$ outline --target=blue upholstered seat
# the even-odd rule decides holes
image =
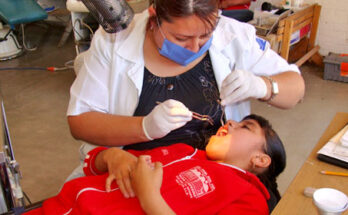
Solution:
[[[47,14],[44,9],[41,8],[35,0],[0,0],[0,19],[2,20],[6,23],[10,25],[21,24],[32,22],[45,19],[47,18]]]

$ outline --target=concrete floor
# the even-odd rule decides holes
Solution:
[[[0,71],[0,87],[2,91],[11,135],[16,158],[19,163],[23,178],[21,182],[22,187],[33,202],[40,201],[56,194],[69,174],[78,164],[78,149],[81,143],[73,139],[70,134],[65,115],[69,98],[69,88],[75,77],[73,70],[52,73],[44,71]],[[252,111],[269,119],[285,144],[287,152],[287,167],[285,171],[279,178],[279,190],[283,193],[328,125],[336,112],[348,112],[348,83],[322,80],[324,69],[309,65],[301,67],[306,84],[306,93],[304,101],[291,110],[280,110],[256,101],[252,103]],[[62,48],[56,48],[64,29],[60,27],[51,26],[41,38],[38,50],[34,52],[29,52],[18,58],[0,63],[0,67],[18,67],[35,66],[44,67],[51,66],[62,67],[66,61],[73,59],[75,55],[74,42],[72,36]]]

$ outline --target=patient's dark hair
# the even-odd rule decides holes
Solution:
[[[253,114],[247,116],[242,120],[252,119],[258,122],[263,131],[265,135],[266,142],[265,153],[269,155],[271,159],[271,163],[267,170],[262,173],[257,175],[261,182],[266,186],[270,193],[271,197],[270,201],[268,201],[269,209],[271,212],[281,197],[277,187],[276,177],[285,169],[286,163],[286,155],[284,147],[282,142],[277,134],[273,129],[270,123],[264,117]],[[272,201],[272,197],[274,198]],[[274,194],[274,196],[271,195]]]

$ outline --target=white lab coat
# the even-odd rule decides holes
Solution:
[[[101,28],[98,29],[94,36],[89,50],[85,54],[81,68],[77,72],[77,77],[71,88],[71,96],[67,113],[69,115],[78,115],[85,112],[96,111],[118,115],[132,116],[138,104],[140,94],[142,89],[144,70],[144,65],[143,46],[145,35],[145,30],[149,15],[147,9],[143,13],[136,15],[130,26],[127,29],[116,34],[108,34]],[[298,66],[289,64],[266,45],[265,50],[260,49],[259,43],[256,42],[255,29],[250,25],[245,23],[241,23],[232,19],[222,16],[213,34],[213,40],[209,51],[215,76],[219,89],[225,77],[234,69],[240,69],[249,71],[257,75],[269,76],[275,74],[287,71],[299,72]],[[239,121],[245,116],[250,114],[250,106],[249,101],[243,101],[225,108],[226,119],[231,119]]]

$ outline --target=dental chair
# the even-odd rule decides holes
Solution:
[[[48,14],[40,6],[35,0],[0,0],[0,21],[5,24],[2,29],[0,24],[0,60],[4,60],[13,58],[18,56],[25,50],[32,50],[26,47],[24,33],[24,24],[46,19]],[[23,41],[22,45],[19,44],[15,36],[14,31],[16,25],[21,25]]]

